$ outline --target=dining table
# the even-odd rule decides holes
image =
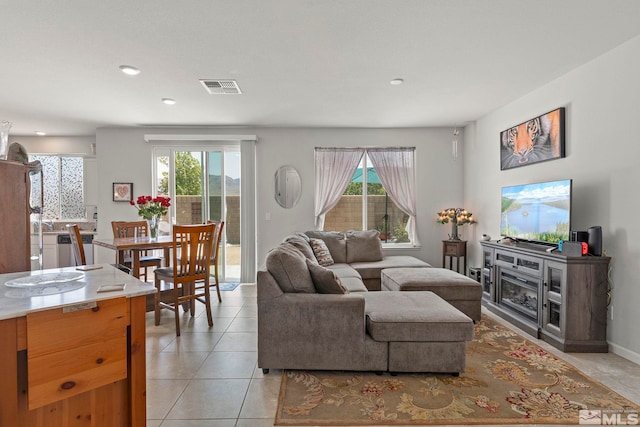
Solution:
[[[152,238],[148,236],[138,237],[123,237],[104,239],[98,238],[93,240],[93,244],[99,246],[115,250],[117,255],[121,251],[131,251],[132,257],[132,271],[131,273],[134,277],[139,278],[140,270],[140,254],[145,251],[162,249],[164,252],[164,265],[168,266],[170,262],[170,253],[173,246],[173,236],[168,235],[166,236],[159,236]]]

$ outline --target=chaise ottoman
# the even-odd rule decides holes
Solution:
[[[368,292],[362,294],[365,300],[366,329],[368,334],[375,341],[388,343],[388,372],[428,372],[457,374],[465,371],[466,347],[465,342],[473,339],[474,329],[472,320],[432,292]]]
[[[481,317],[481,310],[482,288],[481,284],[457,272],[442,268],[395,268],[381,270],[381,287],[383,291],[432,291],[475,321],[479,321]]]

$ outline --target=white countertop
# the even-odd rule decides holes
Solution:
[[[155,293],[155,287],[121,271],[108,264],[99,264],[99,269],[84,271],[79,271],[74,267],[70,267],[37,271],[0,274],[0,320],[15,318],[24,316],[28,313],[75,304],[84,303],[124,296],[128,298]],[[47,293],[46,285],[42,285],[26,287],[10,287],[5,285],[6,282],[27,276],[55,273],[59,272],[70,273],[80,273],[84,276],[75,281],[63,283],[71,290],[65,292],[42,295]],[[102,285],[126,284],[122,291],[96,292]]]

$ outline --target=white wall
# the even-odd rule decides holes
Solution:
[[[111,233],[109,222],[116,219],[133,220],[137,219],[135,209],[124,203],[116,203],[111,200],[111,186],[113,182],[134,182],[134,196],[151,193],[152,144],[144,142],[144,134],[256,134],[258,141],[256,147],[257,169],[257,265],[262,264],[267,252],[290,233],[314,229],[314,147],[397,146],[415,146],[418,170],[418,230],[421,247],[397,252],[413,254],[436,266],[441,264],[441,240],[447,238],[449,227],[435,224],[435,212],[451,206],[459,206],[462,202],[462,173],[464,162],[464,151],[461,146],[458,160],[454,162],[451,155],[452,129],[315,129],[293,128],[161,128],[101,128],[96,131],[99,188],[98,205],[99,214],[98,235],[107,238]],[[281,165],[293,165],[301,174],[303,194],[297,206],[291,209],[281,208],[274,199],[274,174]],[[111,262],[114,254],[105,249],[95,248],[99,262]],[[476,238],[473,227],[464,226],[461,230],[466,238]],[[271,215],[271,220],[266,220],[267,214]]]
[[[314,229],[314,147],[361,147],[384,146],[416,146],[417,186],[418,233],[421,248],[413,250],[398,250],[393,253],[415,255],[436,266],[440,266],[442,239],[446,238],[450,228],[435,223],[436,212],[451,206],[458,206],[462,201],[462,173],[464,153],[460,149],[460,157],[454,163],[451,152],[452,129],[445,128],[415,129],[281,129],[264,128],[250,132],[258,135],[257,151],[258,169],[258,262],[262,264],[267,251],[282,241],[283,237],[293,232]],[[293,165],[301,174],[303,194],[298,205],[291,209],[285,209],[279,206],[273,197],[275,172],[281,165]],[[467,235],[473,230],[465,226],[460,228]],[[271,213],[271,221],[265,220],[267,213]]]
[[[74,154],[82,156],[93,156],[91,144],[95,143],[95,136],[62,136],[58,137],[50,136],[12,136],[10,133],[9,140],[10,143],[17,142],[21,144],[27,149],[28,153],[45,154]]]
[[[640,122],[640,78],[640,38],[636,38],[516,101],[482,118],[466,128],[465,137],[466,152],[464,178],[465,207],[471,207],[478,218],[477,232],[499,238],[500,208],[500,190],[501,186],[567,178],[573,179],[572,230],[585,230],[590,226],[601,225],[603,229],[603,248],[611,258],[611,303],[608,331],[608,339],[613,351],[640,363],[640,332],[635,323],[640,302],[640,282],[638,272],[640,253],[640,224],[637,219],[640,206],[638,187],[640,180],[640,137],[632,128]],[[500,172],[499,134],[503,129],[561,106],[566,106],[566,158]],[[475,240],[470,247],[472,263],[480,265],[480,246]]]

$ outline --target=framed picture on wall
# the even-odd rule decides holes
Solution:
[[[133,183],[113,183],[113,202],[130,202],[133,198]]]
[[[552,111],[531,119],[505,130],[500,133],[501,170],[524,166],[539,162],[565,157],[565,108],[559,108]]]

